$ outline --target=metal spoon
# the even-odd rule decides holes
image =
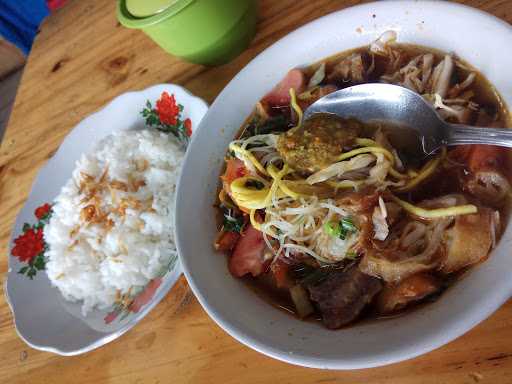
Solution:
[[[316,113],[323,113],[334,114],[344,118],[354,118],[364,123],[379,121],[393,127],[396,139],[391,141],[394,146],[397,137],[402,144],[398,146],[409,145],[409,150],[412,141],[416,141],[416,147],[420,147],[427,156],[445,145],[478,144],[485,144],[512,147],[512,129],[504,129],[476,127],[459,124],[451,124],[443,121],[430,104],[418,94],[406,88],[390,84],[370,83],[349,87],[329,94],[319,99],[305,110],[304,115],[305,119]]]

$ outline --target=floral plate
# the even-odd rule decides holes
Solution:
[[[182,273],[181,266],[176,258],[143,288],[136,290],[109,310],[93,310],[86,316],[82,316],[80,303],[74,303],[64,300],[59,291],[52,286],[45,272],[45,252],[47,248],[43,238],[43,230],[51,215],[51,203],[70,176],[80,155],[90,151],[99,140],[117,130],[145,128],[149,125],[175,133],[180,139],[186,141],[209,108],[206,103],[179,86],[163,83],[138,92],[126,93],[117,97],[101,110],[84,119],[67,136],[56,153],[41,170],[35,180],[30,194],[16,221],[12,234],[8,272],[5,288],[6,297],[14,316],[15,326],[20,337],[31,347],[64,355],[76,355],[95,349],[119,337],[138,322],[164,297]],[[170,95],[174,95],[176,101],[184,107],[178,106]],[[176,122],[175,115],[182,116]],[[148,101],[157,105],[155,109]]]

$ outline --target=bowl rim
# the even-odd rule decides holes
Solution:
[[[461,336],[496,311],[512,294],[512,283],[507,291],[495,293],[494,298],[483,310],[474,311],[473,316],[463,324],[459,321],[452,324],[430,342],[415,348],[368,361],[345,362],[341,359],[327,359],[303,355],[287,353],[281,349],[262,343],[245,329],[235,324],[215,307],[211,306],[196,281],[196,273],[191,268],[187,255],[184,235],[177,224],[177,235],[176,242],[185,276],[193,292],[204,309],[213,320],[230,335],[243,344],[261,353],[281,361],[312,368],[337,369],[356,369],[376,367],[410,359],[431,351]],[[372,7],[395,7],[405,4],[412,4],[435,8],[442,12],[448,11],[453,12],[463,11],[471,14],[476,18],[490,22],[505,29],[512,37],[512,26],[500,19],[481,10],[461,4],[431,0],[389,0],[385,2],[372,2],[354,6],[337,11],[314,20],[300,27],[283,37],[260,53],[237,74],[218,96],[203,120],[195,138],[190,145],[192,147],[208,123],[210,115],[215,111],[215,106],[225,95],[230,86],[244,76],[248,69],[254,66],[258,66],[268,52],[285,43],[296,35],[322,23],[331,18],[342,18],[344,13],[348,10],[366,10],[373,12]],[[184,171],[177,184],[177,199],[180,200],[184,194]],[[191,151],[187,151],[184,161],[184,170],[190,161],[190,155]],[[178,206],[176,221],[180,216],[180,211]]]

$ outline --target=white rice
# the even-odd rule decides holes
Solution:
[[[126,130],[110,135],[100,142],[92,153],[84,155],[78,162],[71,178],[56,199],[51,220],[44,230],[44,237],[49,247],[46,267],[49,278],[67,300],[81,302],[84,315],[93,308],[104,309],[111,307],[120,297],[143,287],[152,279],[162,274],[177,255],[174,240],[174,216],[175,188],[184,153],[183,149],[172,136],[153,130],[134,131]],[[89,185],[97,185],[106,169],[103,186],[94,193],[100,198],[84,203],[85,191],[79,189],[85,180],[84,173],[91,176]],[[103,216],[97,222],[84,218],[83,207],[93,204]],[[126,191],[111,188],[120,182],[130,187]],[[131,202],[124,212],[119,209],[123,201]]]

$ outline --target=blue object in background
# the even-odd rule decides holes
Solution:
[[[0,35],[18,47],[27,55],[30,50],[39,26],[43,19],[50,13],[45,0],[0,0]]]

